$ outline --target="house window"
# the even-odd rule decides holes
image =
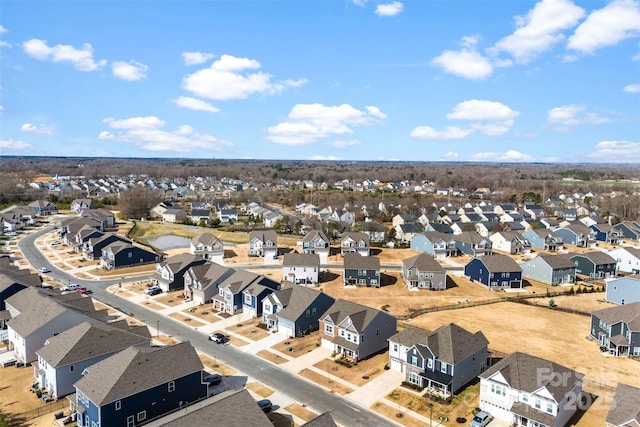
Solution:
[[[138,413],[137,412],[137,417],[136,417],[138,422],[142,421],[146,419],[146,411],[142,411]]]
[[[441,362],[440,371],[443,373],[447,373],[447,364],[443,362]]]
[[[418,374],[413,372],[410,372],[409,375],[409,382],[413,383],[414,384],[419,385],[420,380]]]
[[[306,316],[307,318],[310,317],[310,312],[307,308],[306,312]]]
[[[312,309],[312,315],[315,315],[317,312],[317,310],[314,306]]]
[[[399,344],[395,343],[393,345],[393,350],[394,352],[398,352],[398,345]],[[364,339],[364,336],[363,337]]]
[[[361,335],[360,340],[361,343],[363,343],[365,339],[365,335],[363,335],[365,334]]]
[[[120,410],[121,408],[121,401],[119,400],[118,399],[115,403],[115,410]]]
[[[244,299],[245,304],[247,305],[251,305],[251,295],[249,294],[245,294]]]
[[[269,304],[265,304],[264,306],[264,310],[265,312],[269,312],[271,310],[271,306]]]
[[[412,355],[411,358],[411,364],[415,366],[418,366],[418,357],[416,355]]]
[[[135,419],[133,415],[128,417],[127,418],[127,427],[134,427],[135,423]]]
[[[506,396],[506,388],[502,386],[495,384],[491,384],[491,392],[497,395],[502,396]]]
[[[379,334],[379,330],[377,327],[376,332],[376,336],[380,335]]]
[[[534,407],[539,410],[541,409],[541,400],[539,399],[535,399],[535,402]]]
[[[70,372],[73,372],[74,370],[74,365],[70,365],[69,369],[70,367]]]
[[[131,252],[129,253],[128,254],[128,258],[132,258],[133,253]]]
[[[325,333],[333,335],[333,326],[331,325],[325,324]]]
[[[173,392],[175,389],[175,381],[170,381],[168,384],[168,392]]]
[[[547,403],[546,408],[546,412],[550,414],[554,413],[553,412],[553,404],[551,403]]]
[[[431,358],[430,357],[427,361],[427,365],[428,369],[433,369],[433,359]]]

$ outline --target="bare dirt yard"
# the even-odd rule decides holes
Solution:
[[[312,370],[308,369],[304,369],[297,373],[303,377],[330,390],[331,393],[335,393],[341,395],[345,395],[350,393],[354,391],[353,389],[346,386],[340,383],[333,379],[331,375],[324,375]]]
[[[318,331],[305,336],[294,338],[288,338],[273,346],[271,348],[277,351],[285,354],[291,357],[299,357],[317,348],[319,343],[319,335]]]
[[[269,336],[269,332],[257,326],[257,320],[252,319],[235,325],[227,327],[228,331],[229,331],[247,338],[253,341],[256,341]]]
[[[389,361],[387,353],[383,353],[358,362],[356,365],[348,366],[343,365],[331,359],[324,359],[313,366],[325,372],[334,377],[340,378],[358,387],[362,386],[383,372],[385,364]]]

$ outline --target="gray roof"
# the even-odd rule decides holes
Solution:
[[[326,242],[330,242],[329,238],[326,235],[323,231],[319,230],[312,230],[306,234],[303,239],[303,242],[308,242],[312,241],[317,237],[321,238],[322,240]]]
[[[374,256],[362,256],[357,253],[345,253],[343,261],[345,269],[353,269],[376,270],[380,270],[380,261],[378,257]]]
[[[569,255],[563,254],[541,254],[537,256],[540,258],[553,269],[575,268],[574,262],[570,259]]]
[[[453,323],[442,326],[429,335],[427,345],[436,358],[449,364],[456,364],[479,350],[488,346],[488,340],[480,330],[473,334]]]
[[[85,369],[88,373],[75,383],[75,387],[89,398],[96,406],[101,406],[186,376],[202,370],[203,366],[196,352],[189,341],[172,346],[164,347],[130,347]]]
[[[304,266],[315,267],[319,268],[320,264],[320,259],[318,254],[308,254],[292,253],[288,253],[284,255],[283,262],[282,266]]]
[[[33,274],[28,270],[1,269],[0,272],[0,292],[10,287],[15,284],[21,285],[25,287],[30,286],[41,286],[41,280],[39,274]]]
[[[480,260],[487,268],[491,272],[521,272],[522,270],[520,266],[516,263],[514,259],[508,256],[504,255],[496,254],[491,255],[486,255],[475,259]]]
[[[574,254],[571,258],[577,257],[581,257],[589,259],[594,265],[615,264],[616,260],[612,257],[606,253],[598,251],[593,251],[595,252],[591,252],[579,254]]]
[[[406,328],[392,336],[388,340],[388,341],[401,344],[406,347],[410,347],[418,343],[426,343],[430,332],[425,330],[413,327],[406,327]]]
[[[620,322],[626,323],[630,330],[634,332],[640,332],[640,302],[636,302],[634,303],[621,305],[617,306],[594,311],[591,314],[601,320],[610,325]]]
[[[523,391],[530,393],[537,391],[542,387],[545,387],[553,397],[557,403],[561,402],[565,395],[572,390],[576,382],[581,381],[584,375],[566,367],[550,361],[520,352],[516,352],[510,354],[487,370],[479,375],[481,379],[487,379],[499,371],[512,389]],[[558,374],[564,381],[557,381]],[[539,372],[545,372],[549,375],[540,375]]]
[[[403,260],[403,268],[408,269],[415,267],[421,272],[445,272],[445,269],[431,256],[425,253],[422,253]]]
[[[330,412],[324,412],[301,426],[302,427],[337,427],[337,425],[331,416]]]
[[[350,318],[354,326],[357,331],[364,331],[372,320],[381,312],[375,309],[346,300],[338,299],[334,303],[324,314],[320,316],[320,319],[330,318],[332,322],[336,325],[340,323],[348,317]]]
[[[363,232],[347,232],[343,233],[340,240],[343,241],[350,239],[354,240],[356,242],[363,241],[368,245],[370,241],[369,235]]]
[[[640,424],[640,389],[623,383],[619,383],[616,389],[611,406],[606,418],[607,425],[620,426],[632,426],[634,421],[638,424]]]
[[[113,353],[131,346],[139,345],[150,342],[150,337],[137,334],[96,321],[87,321],[48,339],[44,346],[35,352],[50,365],[55,368]]]
[[[258,230],[254,231],[251,231],[249,235],[249,242],[255,238],[259,240],[264,243],[270,241],[276,243],[278,235],[275,231],[271,230]]]
[[[222,242],[216,236],[211,233],[201,233],[191,239],[191,242],[194,246],[200,243],[206,246],[211,246],[217,243],[221,245],[222,245]]]
[[[474,231],[464,231],[457,235],[452,236],[453,240],[468,243],[474,244],[478,244],[484,241],[486,242],[490,241]]]
[[[195,263],[201,264],[206,261],[192,254],[185,253],[181,254],[175,255],[159,263],[164,267],[166,267],[175,274],[176,273],[184,270]]]
[[[292,321],[296,321],[323,292],[318,290],[303,286],[292,286],[275,292],[275,295],[282,304],[284,308],[276,313],[276,316]],[[334,299],[327,295],[327,298]]]

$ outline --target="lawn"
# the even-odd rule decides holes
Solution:
[[[200,306],[183,310],[183,313],[187,313],[193,316],[203,320],[207,322],[213,322],[223,319],[216,315],[213,311],[209,309],[204,306]]]
[[[257,341],[261,339],[265,338],[270,335],[268,331],[257,326],[257,320],[253,319],[243,323],[239,323],[235,325],[227,327],[228,332],[229,331],[247,338],[253,341]]]
[[[268,350],[260,350],[256,355],[272,363],[277,364],[281,364],[287,362],[288,360]]]
[[[247,383],[245,387],[249,390],[255,393],[264,398],[268,398],[270,396],[274,393],[274,390],[268,387],[261,383],[255,382],[249,382],[251,383]]]
[[[228,366],[220,362],[216,359],[211,357],[204,354],[199,354],[199,357],[207,371],[219,373],[220,375],[227,376],[231,376],[236,374],[236,371]]]
[[[330,390],[331,393],[335,393],[341,395],[345,395],[350,393],[354,391],[354,390],[336,381],[329,375],[323,375],[309,369],[303,369],[297,374],[317,384]]]
[[[305,336],[296,338],[288,338],[270,348],[293,357],[298,357],[303,355],[318,348],[319,338],[318,331]]]
[[[169,317],[173,319],[177,320],[189,326],[193,327],[197,327],[204,326],[204,323],[202,323],[180,313],[174,313],[169,313]]]
[[[371,408],[375,411],[394,421],[399,423],[407,427],[424,427],[425,425],[423,422],[411,416],[404,413],[404,408],[398,407],[394,408],[384,403],[380,402],[376,402]]]
[[[384,367],[388,361],[388,356],[385,352],[367,359],[359,361],[357,364],[350,367],[338,363],[331,359],[324,359],[313,366],[324,371],[332,376],[340,378],[356,386],[361,386],[365,384],[370,380],[379,375],[384,371]]]
[[[305,406],[301,405],[297,403],[293,403],[284,408],[284,409],[290,413],[296,416],[306,422],[318,416],[318,414],[310,410]]]
[[[179,291],[173,291],[175,292],[170,292],[166,294],[162,294],[158,296],[155,300],[159,303],[169,306],[173,307],[181,304],[185,302],[183,298],[183,293]]]

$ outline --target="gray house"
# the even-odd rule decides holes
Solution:
[[[627,304],[595,311],[591,312],[591,329],[590,333],[598,342],[601,347],[605,347],[609,352],[615,356],[640,356],[640,302]]]
[[[343,274],[344,286],[357,286],[380,287],[380,261],[378,257],[372,256],[362,256],[356,253],[344,253],[344,270]]]
[[[438,232],[436,231],[429,231],[417,234],[412,237],[410,244],[410,249],[428,254],[437,259],[442,259],[453,256],[456,256],[459,252],[452,234]]]
[[[453,395],[474,379],[488,367],[488,340],[481,331],[472,333],[452,323],[441,327],[431,333],[420,329],[409,327],[389,338],[389,368],[404,372],[406,376],[406,381],[446,397]]]
[[[406,284],[409,289],[417,289],[442,290],[446,289],[447,283],[447,275],[446,270],[431,256],[424,253],[403,260],[402,265],[402,276]]]
[[[578,254],[571,256],[571,260],[576,264],[576,273],[591,278],[600,279],[614,277],[616,273],[616,260],[608,254],[601,252],[590,252],[588,253]]]
[[[553,286],[564,284],[570,284],[575,283],[576,267],[574,263],[567,254],[545,254],[543,253],[532,259],[523,261],[520,265],[523,271],[523,277],[541,282]]]
[[[344,255],[347,253],[356,253],[363,256],[368,256],[370,253],[370,240],[369,235],[363,232],[346,232],[341,236],[340,243],[341,254]]]
[[[522,236],[528,240],[531,244],[532,248],[537,248],[552,251],[562,250],[564,247],[563,239],[552,231],[547,229],[531,229],[523,232]]]
[[[290,286],[267,295],[262,301],[262,319],[269,329],[276,332],[283,333],[290,337],[297,336],[319,329],[319,318],[336,300],[321,291],[310,288],[298,286]]]
[[[614,279],[607,282],[605,299],[610,302],[618,304],[628,304],[640,302],[640,275],[632,275],[621,278]]]
[[[492,242],[487,238],[483,237],[475,231],[472,232],[466,231],[452,237],[459,252],[466,255],[477,257],[492,254]]]
[[[564,244],[573,245],[573,246],[589,248],[596,246],[596,232],[590,228],[580,223],[574,223],[555,230],[555,234],[563,238]]]

